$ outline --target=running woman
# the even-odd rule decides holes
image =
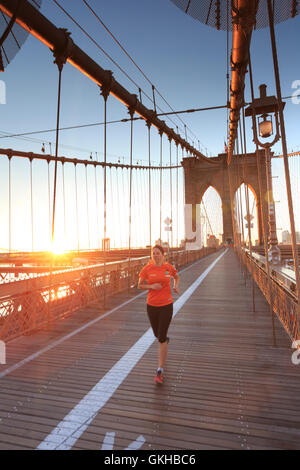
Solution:
[[[167,336],[168,329],[172,318],[173,310],[173,300],[171,292],[171,276],[174,279],[173,288],[176,293],[179,293],[178,287],[179,283],[179,277],[174,266],[166,262],[163,248],[159,245],[155,245],[152,250],[152,260],[140,271],[139,278],[138,288],[148,290],[147,303],[147,313],[153,332],[159,343],[158,356],[158,368],[154,379],[156,383],[163,384],[163,378],[164,366],[167,355],[169,339]]]

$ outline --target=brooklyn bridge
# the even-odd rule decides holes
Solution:
[[[300,164],[298,138],[300,82],[293,67],[295,57],[285,36],[299,30],[299,0],[267,0],[187,0],[133,1],[126,12],[125,2],[114,0],[104,7],[93,1],[70,2],[31,0],[1,0],[0,46],[2,130],[0,134],[0,221],[0,450],[119,450],[136,451],[259,450],[300,449],[300,373],[300,324],[299,289],[300,222],[299,189]],[[146,291],[138,288],[141,270],[152,260],[154,245],[162,247],[166,261],[178,271],[179,289],[173,288],[173,315],[168,334],[168,353],[162,386],[152,381],[157,362],[157,342],[146,315]],[[172,107],[147,74],[141,60],[170,88]],[[182,65],[190,53],[200,57],[201,74]],[[167,36],[189,38],[199,33],[191,43],[169,49]],[[112,40],[110,54],[104,48],[104,32]],[[130,64],[111,58],[118,49]],[[217,66],[226,67],[219,86]],[[128,49],[135,43],[139,64]],[[164,23],[165,43],[158,37]],[[203,100],[221,96],[222,102]],[[285,58],[292,70],[281,65]]]

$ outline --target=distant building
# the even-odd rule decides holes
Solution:
[[[290,244],[291,242],[291,233],[290,235],[289,231],[286,230],[282,232],[282,243],[285,244]]]

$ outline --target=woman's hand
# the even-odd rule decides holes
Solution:
[[[176,292],[178,295],[179,293],[179,289],[177,285],[174,285],[173,289],[175,293]]]
[[[162,287],[163,286],[159,283],[155,283],[148,286],[151,287],[152,290],[160,290]]]

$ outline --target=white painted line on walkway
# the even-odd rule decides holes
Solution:
[[[41,443],[37,448],[40,450],[70,450],[99,412],[126,378],[138,362],[153,343],[155,338],[150,327],[146,332],[90,391],[85,396],[65,417],[58,425]],[[227,248],[199,277],[181,296],[174,304],[174,313],[174,317],[205,278],[227,251]]]
[[[116,432],[107,432],[103,441],[103,442],[101,450],[112,450],[114,445],[115,433]]]
[[[138,298],[147,294],[143,292],[117,306],[99,317],[85,324],[81,327],[66,335],[42,349],[13,365],[7,368],[0,373],[0,379],[19,368],[26,364],[35,359],[44,353],[59,345],[65,341],[71,338],[77,334],[83,331],[94,324],[110,315],[114,312],[132,302]],[[202,258],[189,266],[180,271],[181,273],[189,269],[199,263],[206,259]]]
[[[130,444],[125,450],[139,450],[145,442],[146,442],[144,437],[141,434],[137,439]]]

